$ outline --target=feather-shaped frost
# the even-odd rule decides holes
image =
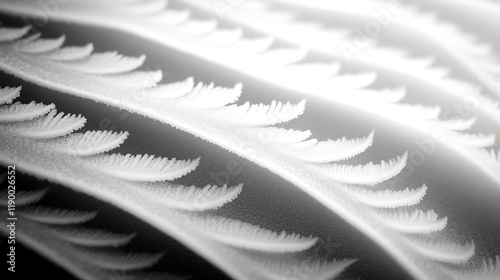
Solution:
[[[248,102],[242,105],[232,105],[224,107],[223,109],[216,113],[218,117],[232,122],[236,124],[252,126],[259,126],[272,125],[289,121],[296,118],[304,112],[305,106],[305,99],[299,103],[295,104],[278,102],[274,101],[269,105],[257,104],[252,105]]]
[[[424,242],[420,241],[411,241],[410,239],[411,246],[419,253],[425,257],[433,260],[446,263],[457,264],[461,264],[466,262],[474,256],[475,252],[475,246],[473,242],[463,245],[448,242],[444,241],[428,241]]]
[[[13,100],[17,99],[20,95],[21,87],[11,88],[13,87],[7,87],[3,88],[0,88],[0,105],[5,104],[9,104],[13,102]]]
[[[13,47],[18,51],[23,53],[32,54],[38,54],[47,53],[59,49],[63,44],[65,40],[65,35],[63,35],[58,38],[54,39],[39,39],[32,41],[26,42],[14,43]]]
[[[136,89],[149,88],[154,87],[157,83],[161,81],[163,77],[161,69],[156,71],[136,71],[128,73],[108,75],[101,77],[103,81],[110,83],[119,87],[132,88]]]
[[[156,157],[152,155],[135,155],[128,154],[126,155],[116,154],[108,155],[97,156],[89,161],[89,164],[101,168],[110,174],[123,179],[133,181],[139,181],[152,182],[169,180],[173,180],[181,177],[193,171],[199,164],[200,158],[193,160],[183,160],[171,159],[160,157]]]
[[[204,85],[201,81],[187,96],[180,98],[175,101],[176,103],[184,106],[196,108],[213,109],[222,107],[226,105],[231,104],[237,101],[241,95],[242,89],[242,84],[236,84],[234,88],[217,87],[212,83],[208,85]]]
[[[78,156],[86,156],[95,155],[109,151],[118,147],[128,138],[129,132],[96,131],[88,131],[84,133],[74,133],[63,138],[57,139],[50,143],[54,148],[69,155]]]
[[[108,52],[104,53],[95,53],[81,60],[68,62],[66,64],[67,67],[74,70],[89,74],[118,74],[127,72],[132,71],[142,66],[146,58],[144,55],[137,57],[127,57],[117,53],[118,52]]]
[[[384,223],[390,228],[397,231],[404,233],[419,234],[428,234],[434,232],[443,230],[447,224],[447,217],[439,218],[435,212],[431,210],[427,211],[417,210],[410,212],[402,210],[398,210],[396,214],[381,214],[381,218]]]
[[[309,249],[317,243],[317,238],[309,237],[303,237],[297,234],[291,234],[284,232],[278,233],[250,224],[242,222],[237,220],[218,217],[193,217],[190,222],[196,228],[207,234],[212,238],[222,243],[236,247],[251,250],[269,252],[297,252]]]
[[[455,136],[459,139],[457,140],[468,146],[475,148],[486,148],[494,145],[496,140],[496,138],[495,134],[491,134],[487,135],[483,134],[474,134],[460,133],[456,133]]]
[[[339,165],[335,164],[323,166],[321,169],[322,173],[331,178],[340,182],[351,184],[370,185],[375,185],[390,179],[400,173],[406,165],[408,157],[407,151],[404,155],[388,161],[389,162],[383,161],[379,164],[375,164],[371,162],[367,164],[354,166],[350,165]]]
[[[92,219],[96,216],[97,212],[82,211],[61,209],[57,209],[48,207],[40,206],[35,206],[37,207],[23,208],[22,210],[18,210],[18,212],[21,216],[25,218],[39,223],[46,224],[59,225],[78,224],[86,222]]]
[[[91,55],[94,49],[93,44],[88,44],[83,46],[64,47],[42,55],[46,59],[54,61],[72,61],[81,60]]]
[[[6,128],[12,133],[22,136],[34,138],[53,138],[67,135],[83,127],[86,123],[86,119],[80,115],[66,114],[62,112],[58,114],[56,109],[54,109],[47,115],[41,118],[39,118],[27,123],[18,123],[6,125]]]
[[[324,163],[343,160],[350,158],[362,153],[371,146],[373,142],[374,132],[371,132],[368,137],[357,139],[352,139],[352,140],[344,138],[336,140],[331,140],[318,142],[316,139],[307,140],[302,142],[286,146],[287,153],[299,159],[309,162],[320,163]]]
[[[405,190],[399,191],[388,190],[372,191],[358,188],[352,191],[350,187],[348,190],[352,197],[364,204],[372,207],[381,208],[395,208],[408,206],[412,206],[418,204],[422,200],[426,193],[427,188],[425,185],[416,189],[412,189],[406,188]]]
[[[121,234],[111,233],[107,231],[93,229],[81,228],[55,228],[54,230],[58,237],[73,244],[89,247],[104,247],[111,246],[115,247],[124,245],[131,241],[135,234]]]
[[[55,109],[55,105],[53,104],[46,105],[41,103],[32,102],[28,104],[22,104],[18,102],[12,105],[4,107],[0,107],[0,122],[19,122],[32,120],[47,114],[54,109]]]
[[[335,279],[347,268],[357,261],[355,260],[345,260],[323,261],[307,261],[280,259],[279,260],[264,262],[257,260],[262,268],[261,270],[269,279],[298,280],[328,280]]]
[[[301,131],[297,130],[280,128],[274,127],[263,127],[258,131],[259,138],[266,142],[277,144],[295,144],[304,141],[311,136],[311,132],[309,130],[305,131]]]
[[[20,28],[0,27],[0,42],[7,42],[14,41],[21,38],[27,34],[31,28],[30,26],[27,26]]]
[[[42,190],[24,191],[17,191],[15,195],[15,205],[18,206],[23,206],[36,203],[42,199],[45,195],[47,193],[48,189],[40,189]],[[0,196],[0,206],[4,206],[7,207],[9,199],[8,198],[8,193],[5,189]]]
[[[81,250],[84,257],[90,262],[99,267],[107,269],[116,270],[133,270],[145,268],[153,266],[155,264],[163,257],[164,253],[137,253],[115,252],[110,252],[98,250]]]
[[[223,186],[221,187],[210,185],[200,188],[193,186],[189,187],[173,185],[164,185],[142,186],[141,188],[150,193],[153,197],[161,202],[168,207],[176,209],[191,211],[202,211],[216,209],[234,200],[241,192],[243,187],[243,183],[234,187]]]
[[[190,77],[185,80],[177,82],[166,84],[161,84],[151,89],[147,90],[146,94],[149,96],[163,99],[168,100],[175,99],[183,96],[193,91],[194,87],[194,81],[193,77]]]

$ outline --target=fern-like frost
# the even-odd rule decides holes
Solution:
[[[103,169],[107,172],[113,175],[126,180],[135,181],[155,182],[158,181],[173,180],[179,178],[193,171],[199,164],[200,158],[193,160],[181,160],[158,157],[150,155],[138,155],[134,156],[130,154],[125,155],[117,154],[108,155],[98,156],[90,160],[90,164]]]
[[[18,211],[22,217],[26,218],[33,221],[44,224],[61,225],[78,224],[86,222],[92,219],[96,216],[97,212],[79,211],[72,210],[58,209],[48,207],[40,206],[35,206],[37,207],[25,208]]]
[[[10,106],[6,107],[0,107],[0,122],[19,122],[32,120],[47,114],[55,108],[54,104],[47,105],[40,103],[32,102],[28,104],[22,104],[18,102]]]

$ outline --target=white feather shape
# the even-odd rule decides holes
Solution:
[[[74,133],[63,138],[53,140],[47,144],[51,146],[56,150],[72,156],[88,156],[100,154],[114,149],[118,147],[128,138],[129,132],[96,131],[87,131],[84,133]]]
[[[259,138],[264,142],[267,142],[275,144],[294,144],[307,140],[311,135],[311,131],[307,130],[308,131],[301,131],[297,130],[280,128],[276,127],[264,127],[259,129],[258,134]]]
[[[69,61],[80,60],[90,56],[94,49],[94,48],[92,43],[82,46],[78,46],[66,47],[58,49],[46,54],[44,54],[41,56],[49,60],[58,61]]]
[[[195,229],[201,231],[221,243],[240,248],[257,251],[272,252],[297,252],[307,250],[316,244],[318,238],[308,237],[303,237],[297,234],[289,234],[285,232],[278,233],[247,223],[242,222],[238,220],[210,216],[202,217],[197,217],[193,216],[189,222]]]
[[[453,136],[457,137],[458,141],[468,146],[475,148],[483,148],[490,147],[494,145],[496,141],[496,137],[495,134],[487,134],[489,135],[481,134],[473,134],[461,133],[457,133]]]
[[[447,217],[439,218],[437,214],[432,210],[425,211],[417,210],[410,212],[403,210],[399,210],[395,213],[390,213],[392,214],[384,213],[380,214],[381,221],[390,228],[397,231],[404,233],[415,234],[429,234],[434,232],[443,230],[447,224]]]
[[[23,53],[32,54],[36,54],[47,53],[59,49],[64,43],[65,39],[65,35],[63,35],[58,38],[54,39],[40,39],[32,41],[17,43],[19,42],[14,43],[14,48],[18,51]]]
[[[236,199],[243,189],[243,183],[234,187],[230,187],[226,186],[220,187],[212,185],[208,185],[202,188],[192,186],[188,187],[180,185],[163,185],[144,185],[139,187],[151,195],[154,199],[158,200],[164,205],[170,208],[189,211],[202,211],[216,209]]]
[[[442,109],[438,106],[433,107],[418,105],[398,104],[391,107],[392,113],[403,116],[406,118],[420,120],[437,120]]]
[[[8,106],[0,107],[0,122],[19,122],[32,120],[47,114],[55,108],[54,104],[47,105],[40,103],[32,102],[28,104],[23,104],[16,102],[15,104]]]
[[[440,127],[447,130],[456,131],[470,130],[476,121],[476,120],[475,116],[474,118],[463,119],[459,118],[459,119],[446,120],[434,121],[433,124],[435,126]]]
[[[129,234],[121,234],[111,233],[107,231],[93,229],[83,228],[53,228],[58,237],[73,244],[89,247],[105,247],[109,246],[116,247],[124,245],[128,243],[135,237],[135,233]]]
[[[88,221],[92,219],[96,216],[97,212],[82,211],[59,209],[41,206],[19,209],[18,212],[21,216],[25,218],[39,223],[46,224],[59,225],[80,224]]]
[[[356,262],[356,260],[345,260],[323,261],[302,261],[281,259],[281,260],[270,261],[260,264],[263,268],[262,273],[266,275],[269,279],[278,280],[326,280],[337,279],[340,274],[349,266]]]
[[[31,28],[31,26],[24,26],[26,27],[18,28],[0,27],[0,42],[7,42],[14,41],[21,38],[27,34]]]
[[[389,190],[371,191],[359,188],[354,189],[350,188],[346,189],[351,195],[351,196],[360,202],[364,204],[372,207],[381,208],[394,208],[417,205],[421,201],[425,195],[428,188],[425,185],[421,187],[416,189],[405,188],[405,190],[397,191]]]
[[[226,106],[219,111],[214,113],[220,118],[241,125],[258,126],[272,125],[289,121],[296,118],[304,112],[305,106],[305,100],[303,100],[297,104],[285,103],[273,101],[270,105],[258,104],[250,105],[249,101],[240,106],[234,105]]]
[[[411,245],[415,250],[417,252],[429,259],[445,263],[456,264],[462,264],[470,260],[474,256],[475,252],[475,246],[473,242],[469,243],[470,244],[461,245],[444,241],[431,241],[427,240],[423,242],[415,240],[413,241],[410,240]]]
[[[392,159],[387,162],[383,161],[379,164],[375,164],[371,162],[367,164],[354,166],[350,165],[336,165],[338,164],[325,165],[318,169],[321,173],[339,182],[350,184],[371,185],[375,185],[388,180],[399,174],[406,165],[408,154],[406,151],[405,154],[399,157]]]
[[[235,85],[233,88],[217,87],[212,83],[208,85],[204,85],[204,84],[200,82],[196,86],[188,95],[179,98],[175,100],[175,104],[195,108],[211,109],[220,108],[226,105],[231,104],[237,101],[241,95],[243,86],[240,84]]]
[[[152,97],[161,98],[167,100],[175,99],[185,95],[193,91],[194,87],[194,81],[193,77],[190,77],[185,80],[177,82],[166,84],[161,84],[149,90],[148,90],[147,94]]]
[[[25,137],[38,138],[53,138],[67,135],[83,127],[86,123],[86,119],[80,115],[77,116],[72,114],[58,113],[55,109],[51,111],[47,115],[29,122],[16,123],[5,125],[5,128],[12,133]]]
[[[17,88],[9,87],[3,87],[5,88],[0,88],[0,105],[6,104],[10,104],[11,103],[20,96],[21,87],[15,87]]]
[[[334,140],[320,141],[313,139],[286,146],[284,148],[287,153],[303,161],[317,163],[324,163],[345,160],[360,154],[370,147],[373,143],[374,132],[372,131],[367,137],[356,139],[348,139],[344,137],[342,139]]]
[[[132,71],[142,66],[146,58],[144,55],[137,57],[127,57],[117,53],[118,52],[107,52],[105,53],[95,53],[81,60],[77,61],[67,62],[66,65],[69,68],[81,72],[91,74],[118,74],[126,72]]]
[[[493,258],[482,259],[481,263],[481,267],[472,271],[452,271],[453,275],[456,279],[463,280],[497,280],[500,273],[500,256],[497,255]]]
[[[18,206],[23,206],[36,203],[42,199],[45,195],[47,193],[48,189],[39,189],[41,190],[25,191],[17,191],[15,195],[15,205]],[[0,206],[4,206],[7,207],[9,203],[8,194],[7,190],[1,192],[3,193],[0,196]]]
[[[152,182],[169,180],[173,180],[182,177],[196,169],[200,162],[200,158],[193,160],[183,160],[171,159],[160,157],[156,157],[152,155],[135,155],[128,154],[126,155],[116,154],[110,155],[102,155],[88,160],[90,165],[100,168],[108,173],[120,178],[131,181],[139,181]]]
[[[95,265],[102,268],[113,270],[121,270],[121,271],[142,269],[153,266],[155,264],[163,257],[164,253],[139,253],[117,252],[110,252],[98,250],[81,249],[82,255],[86,260]]]
[[[162,70],[157,70],[155,71],[136,71],[128,73],[119,74],[107,75],[101,77],[106,83],[110,83],[116,86],[121,87],[138,89],[154,87],[157,83],[161,81],[163,77]]]

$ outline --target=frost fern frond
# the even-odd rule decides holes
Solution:
[[[65,137],[60,139],[56,139],[52,142],[48,143],[49,145],[54,147],[54,149],[69,155],[76,156],[88,156],[100,154],[114,149],[120,146],[129,137],[129,132],[96,131],[88,131],[84,133],[74,133]]]
[[[6,104],[10,104],[11,103],[20,96],[21,87],[11,88],[13,87],[3,87],[5,88],[0,88],[0,105]]]
[[[109,252],[98,250],[94,250],[82,249],[81,252],[84,258],[89,262],[99,267],[106,269],[125,271],[126,270],[132,270],[141,269],[153,266],[155,264],[163,257],[164,253],[137,253],[115,252]]]
[[[16,102],[15,104],[8,106],[0,107],[0,122],[20,122],[32,120],[47,114],[55,108],[55,105],[53,104],[46,105],[41,103],[32,102],[28,104],[23,104]]]
[[[259,135],[263,140],[263,141],[275,144],[296,144],[304,141],[312,135],[310,130],[305,131],[301,131],[297,130],[280,128],[276,127],[264,127],[259,130]]]
[[[152,97],[164,99],[169,100],[175,99],[183,96],[193,91],[194,87],[194,81],[193,77],[190,77],[185,80],[177,82],[166,84],[162,84],[148,91],[148,95]]]
[[[13,48],[22,53],[31,54],[39,54],[46,53],[57,50],[63,45],[65,40],[65,36],[63,35],[58,38],[54,39],[39,39],[31,41],[32,40],[26,41],[22,41],[13,43]]]
[[[387,162],[383,161],[379,164],[375,164],[371,162],[365,165],[359,165],[355,166],[349,165],[340,165],[334,164],[330,165],[326,165],[320,168],[319,171],[329,177],[337,181],[349,184],[371,185],[375,185],[388,180],[400,173],[406,165],[408,157],[408,153],[406,153],[401,156],[390,160]]]
[[[73,210],[59,209],[41,206],[34,207],[24,208],[22,210],[18,210],[21,216],[25,218],[42,224],[63,225],[84,223],[92,219],[96,216],[97,212],[79,211]]]
[[[163,185],[145,185],[140,188],[151,194],[156,199],[166,206],[170,208],[189,211],[201,211],[217,209],[237,198],[243,189],[243,183],[234,187],[229,187],[225,185],[221,187],[210,185],[200,188],[193,186],[189,187],[173,185],[172,186],[168,185],[167,186]]]
[[[405,210],[400,210],[393,214],[381,214],[381,220],[389,227],[395,230],[403,233],[418,234],[429,234],[434,232],[443,230],[447,224],[447,217],[439,218],[437,214],[432,210],[424,211],[420,210],[416,210],[412,212],[404,211]]]
[[[89,56],[81,60],[76,61],[66,62],[66,66],[70,69],[84,73],[91,74],[103,75],[108,74],[119,74],[127,72],[132,71],[142,66],[143,62],[146,60],[144,55],[137,57],[128,57],[121,55],[116,52],[107,52],[105,53],[96,53]]]
[[[124,245],[128,243],[135,237],[135,233],[129,234],[122,234],[110,233],[110,232],[101,230],[84,228],[55,228],[53,229],[57,236],[61,239],[71,243],[77,245],[88,247],[107,247],[109,246],[116,247]]]
[[[278,233],[247,223],[242,222],[238,220],[216,217],[206,216],[208,217],[193,217],[190,222],[196,229],[204,232],[214,239],[222,243],[236,247],[251,250],[269,252],[297,252],[306,250],[314,246],[318,239],[311,237],[304,237],[297,234],[291,234],[284,232]]]
[[[136,71],[129,73],[108,75],[101,77],[104,81],[120,87],[141,89],[144,88],[150,88],[154,86],[163,79],[163,75],[161,69],[156,71]]]
[[[42,55],[43,58],[54,61],[60,61],[62,62],[67,61],[71,61],[80,60],[90,56],[94,49],[93,45],[92,43],[82,46],[64,47]]]
[[[40,189],[42,190],[22,191],[17,191],[15,195],[15,205],[18,206],[23,206],[36,203],[42,199],[46,193],[47,193],[48,189]],[[8,207],[8,193],[5,189],[0,196],[0,206]],[[0,179],[0,184],[2,183]]]
[[[48,138],[54,138],[67,135],[83,127],[86,123],[86,119],[80,115],[66,114],[62,112],[58,114],[55,109],[48,113],[48,115],[27,123],[17,123],[5,125],[5,128],[11,133],[22,136],[27,137],[43,139]]]
[[[315,139],[307,140],[286,146],[286,152],[293,156],[306,162],[323,163],[345,160],[360,154],[370,147],[373,143],[374,132],[371,132],[366,138],[354,139],[351,140],[344,138],[336,140],[321,141],[319,142]]]
[[[417,205],[421,201],[425,195],[428,188],[425,185],[421,187],[416,189],[405,188],[407,189],[399,191],[388,190],[372,191],[359,188],[354,190],[348,189],[352,197],[364,204],[372,207],[381,208],[394,208]]]
[[[437,261],[446,263],[457,264],[461,264],[466,262],[471,259],[474,255],[475,251],[475,246],[473,242],[464,245],[460,245],[455,243],[444,242],[434,241],[436,242],[430,241],[423,242],[415,240],[416,241],[408,241],[413,243],[411,245],[415,250],[415,251],[428,258]]]
[[[23,37],[31,30],[31,26],[24,26],[26,27],[18,28],[4,27],[0,27],[0,42],[7,42],[14,41]]]
[[[229,104],[236,102],[240,97],[242,90],[242,84],[238,84],[233,88],[216,87],[213,83],[206,85],[200,82],[186,95],[179,98],[175,100],[175,103],[182,106],[205,109],[213,109],[223,107]]]
[[[289,121],[296,118],[304,112],[305,106],[305,100],[303,100],[297,104],[285,103],[273,101],[270,105],[258,104],[250,105],[249,101],[242,105],[232,105],[224,107],[222,110],[216,113],[219,118],[230,121],[236,124],[252,126],[262,126],[273,125]]]
[[[200,162],[200,158],[193,160],[183,160],[171,159],[160,157],[156,157],[152,155],[135,155],[128,154],[124,155],[118,154],[112,154],[110,155],[101,155],[89,160],[89,164],[100,168],[113,175],[126,180],[135,181],[155,182],[160,181],[173,180],[181,177],[196,169]]]

